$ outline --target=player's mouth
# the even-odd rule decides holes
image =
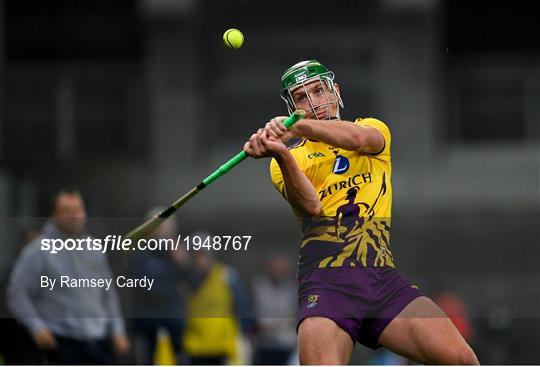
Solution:
[[[327,112],[323,111],[325,112],[320,112],[316,114],[317,118],[321,120],[326,119],[328,119]]]
[[[316,119],[323,120],[330,119],[330,114],[328,110],[328,106],[324,104],[325,105],[318,105],[313,108],[309,108],[306,118],[311,119]]]

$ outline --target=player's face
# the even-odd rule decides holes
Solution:
[[[54,220],[59,230],[67,235],[74,236],[80,235],[84,230],[86,222],[86,210],[82,199],[79,195],[69,194],[59,195],[56,201],[56,205],[54,213]]]
[[[339,93],[339,88],[336,83],[334,86],[335,92],[329,90],[327,84],[321,80],[317,80],[299,87],[292,92],[292,97],[297,109],[304,109],[307,113],[306,118],[323,120],[336,118],[338,111],[338,98],[336,93]]]

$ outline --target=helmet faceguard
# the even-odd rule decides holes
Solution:
[[[335,87],[334,80],[334,73],[328,70],[326,67],[316,60],[310,60],[297,63],[285,71],[281,79],[281,98],[286,102],[289,114],[298,108],[293,98],[293,92],[300,88],[303,88],[311,109],[315,118],[319,119],[315,110],[325,107],[336,104],[336,116],[329,116],[328,119],[340,119],[340,110],[344,105],[339,93]],[[306,85],[318,82],[323,87],[325,98],[324,102],[317,104],[314,103],[309,94]]]

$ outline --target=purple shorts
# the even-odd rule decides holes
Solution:
[[[422,295],[418,288],[400,275],[396,269],[389,267],[344,267],[340,268],[331,268],[317,269],[299,278],[299,307],[297,328],[305,318],[316,316],[326,317],[332,320],[348,333],[354,342],[358,342],[367,347],[374,349],[379,347],[378,338],[389,323],[412,301]]]

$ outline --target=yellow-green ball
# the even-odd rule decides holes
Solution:
[[[223,41],[226,46],[233,49],[239,49],[242,45],[244,41],[244,37],[241,31],[237,29],[231,28],[226,31],[223,35]]]

